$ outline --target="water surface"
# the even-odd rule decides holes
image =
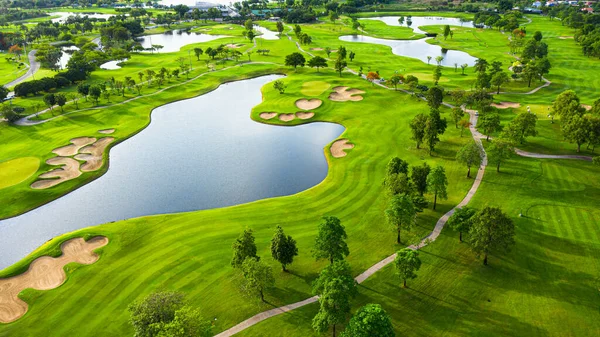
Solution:
[[[365,18],[371,20],[377,20],[382,21],[388,25],[393,26],[399,26],[412,28],[415,33],[421,34],[425,34],[426,32],[419,29],[419,27],[431,25],[448,25],[453,26],[474,27],[472,21],[457,18],[439,17],[427,17],[413,16],[411,19],[412,24],[409,27],[407,18],[405,15],[404,23],[400,24],[398,20],[401,17],[397,16],[387,16],[383,17],[379,17]]]
[[[207,42],[226,37],[228,37],[223,35],[214,35],[202,34],[191,32],[181,32],[179,35],[177,31],[175,32],[171,32],[160,34],[149,35],[138,38],[138,40],[144,48],[149,48],[153,45],[160,45],[164,47],[157,52],[161,53],[176,52],[186,45],[196,43]]]
[[[152,123],[140,133],[116,146],[110,152],[110,169],[100,178],[46,205],[17,217],[0,222],[0,269],[11,265],[51,238],[70,231],[85,227],[138,216],[223,207],[271,197],[294,194],[316,185],[326,177],[328,166],[322,149],[344,131],[342,126],[329,123],[315,123],[292,127],[273,126],[254,122],[248,117],[252,108],[261,102],[260,88],[281,76],[267,76],[224,85],[205,95],[156,108],[152,114]],[[82,136],[101,136],[82,134]]]

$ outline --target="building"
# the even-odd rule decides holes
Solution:
[[[233,8],[228,6],[214,3],[206,2],[196,2],[195,5],[189,6],[190,9],[197,9],[201,11],[207,11],[212,8],[217,8],[221,13],[222,18],[228,17],[233,18],[238,17],[240,16],[238,12]]]

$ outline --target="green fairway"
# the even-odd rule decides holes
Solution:
[[[32,157],[25,157],[23,158],[18,158],[2,162],[0,162],[0,189],[1,189],[18,184],[26,180],[34,174],[38,169],[40,162],[38,158]]]

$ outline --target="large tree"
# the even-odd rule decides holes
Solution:
[[[277,226],[275,233],[271,241],[271,252],[273,259],[281,263],[283,271],[287,271],[285,266],[293,262],[294,257],[298,255],[298,250],[296,246],[296,241],[292,237],[288,235],[286,236],[281,226]]]
[[[231,263],[233,267],[237,268],[241,267],[245,259],[254,257],[258,259],[257,252],[257,248],[255,243],[255,239],[253,235],[253,231],[250,229],[246,229],[236,240],[232,245],[233,251],[233,257]]]
[[[275,282],[271,267],[266,264],[255,257],[251,257],[245,259],[242,265],[242,271],[246,282],[245,289],[249,294],[257,294],[264,303],[264,292],[273,286]]]
[[[412,134],[412,138],[416,143],[416,148],[419,149],[424,139],[425,135],[425,129],[427,125],[427,117],[424,113],[420,113],[414,117],[411,121],[409,126],[410,126]]]
[[[515,143],[523,144],[528,136],[537,136],[536,123],[537,125],[537,115],[527,112],[523,112],[513,119],[503,130],[502,137],[507,139]]]
[[[492,112],[487,112],[478,120],[477,127],[482,129],[486,135],[486,139],[489,141],[490,134],[494,132],[499,131],[501,127],[500,117],[498,113]]]
[[[349,253],[348,244],[344,241],[348,238],[344,227],[336,216],[324,216],[319,226],[319,228],[315,243],[313,254],[315,258],[320,259],[324,258],[329,260],[331,264],[336,260],[343,260]]]
[[[414,279],[417,277],[416,272],[420,269],[421,265],[421,261],[419,257],[419,252],[416,250],[408,248],[404,248],[397,252],[397,255],[395,259],[395,264],[396,270],[399,276],[403,282],[403,287],[406,288],[408,279]]]
[[[435,210],[437,203],[438,197],[443,200],[447,199],[447,187],[448,183],[444,167],[440,166],[436,166],[429,174],[427,180],[428,190],[434,194],[434,200],[433,209]]]
[[[456,156],[457,161],[466,165],[468,169],[467,178],[470,178],[471,167],[476,166],[474,167],[479,167],[482,161],[483,155],[481,149],[477,143],[473,140],[472,140],[461,148],[458,152]]]
[[[334,279],[339,279],[351,293],[352,297],[358,292],[357,283],[352,274],[350,264],[344,260],[339,260],[326,266],[320,273],[318,278],[313,282],[312,287],[313,294],[318,295],[322,294],[327,284]]]
[[[336,278],[326,283],[322,293],[319,297],[320,308],[317,314],[313,319],[312,324],[314,330],[319,333],[325,333],[331,326],[333,330],[333,336],[336,337],[336,326],[345,322],[351,310],[350,300],[353,295],[353,290],[349,288],[346,282]]]
[[[493,140],[493,143],[489,147],[487,152],[489,159],[490,163],[495,164],[498,172],[500,172],[500,167],[503,162],[510,158],[513,152],[514,152],[514,148],[511,141],[506,140],[501,138],[497,138]]]
[[[315,56],[309,60],[307,65],[312,68],[316,67],[317,69],[318,72],[319,70],[319,68],[323,68],[327,67],[327,63],[326,59],[320,56]]]
[[[285,57],[285,65],[288,66],[294,67],[295,70],[298,66],[304,67],[306,61],[304,57],[301,53],[297,52],[293,52],[295,53],[290,54]]]
[[[555,114],[567,120],[574,115],[581,115],[585,112],[585,108],[582,107],[579,98],[573,90],[566,90],[557,96],[557,97],[553,104],[553,110]]]
[[[439,136],[443,134],[447,127],[447,122],[445,118],[441,119],[439,110],[432,108],[428,117],[425,123],[424,136],[424,140],[428,147],[429,152],[430,156],[434,150],[436,145],[440,141]]]
[[[427,190],[428,185],[427,182],[428,175],[430,174],[431,168],[425,161],[422,166],[413,166],[412,169],[411,179],[413,183],[415,189],[422,197]]]
[[[384,309],[378,304],[367,304],[359,309],[350,320],[348,325],[340,336],[343,337],[395,337],[393,326],[390,317]]]
[[[390,205],[385,211],[386,219],[388,223],[397,233],[397,243],[401,244],[401,230],[410,230],[414,224],[416,219],[417,210],[414,205],[412,198],[406,194],[401,194],[393,197],[390,201]]]
[[[443,88],[442,88],[436,86],[429,88],[429,89],[426,96],[428,105],[433,109],[438,109],[442,103],[443,102],[444,92]]]
[[[455,231],[459,232],[459,241],[462,242],[463,240],[463,233],[468,233],[470,229],[471,225],[471,218],[475,215],[476,211],[475,209],[465,206],[461,208],[456,208],[453,214],[449,218],[447,222],[448,226]]]
[[[515,230],[513,222],[500,208],[494,207],[486,207],[473,216],[468,240],[472,249],[479,256],[483,254],[484,258],[483,264],[488,265],[488,255],[493,251],[507,251],[510,246],[514,244],[514,240]]]
[[[502,71],[495,73],[491,78],[491,79],[490,83],[495,86],[497,87],[497,95],[498,93],[499,95],[501,86],[510,81],[510,80],[509,76],[503,71]]]
[[[574,115],[562,124],[562,128],[563,134],[566,140],[577,145],[577,152],[580,152],[581,145],[586,142],[589,138],[590,132],[590,124],[588,119],[583,116],[578,115]]]

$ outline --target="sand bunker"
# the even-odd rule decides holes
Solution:
[[[241,47],[242,46],[244,45],[242,44],[227,44],[226,46],[227,48],[231,48],[236,49]]]
[[[501,109],[514,108],[518,108],[521,106],[520,103],[512,102],[501,102],[497,104],[496,103],[492,103],[491,106]]]
[[[277,117],[277,113],[273,112],[263,112],[259,114],[259,117],[266,120],[274,118],[276,115]]]
[[[18,294],[25,289],[30,288],[41,290],[47,290],[56,288],[62,284],[66,279],[66,275],[63,268],[66,264],[74,262],[88,265],[97,261],[100,257],[92,251],[108,244],[108,238],[99,236],[91,239],[86,242],[83,238],[76,238],[66,241],[61,245],[62,255],[56,258],[48,256],[43,256],[38,258],[32,262],[27,271],[20,275],[0,280],[0,322],[5,323],[13,322],[23,316],[28,311],[28,304],[19,298]]]
[[[31,184],[31,188],[36,189],[46,189],[54,186],[66,181],[74,179],[80,176],[82,174],[79,170],[79,162],[75,159],[64,157],[55,157],[47,160],[46,163],[50,165],[60,165],[61,167],[42,174],[39,177],[40,179]]]
[[[304,120],[312,118],[314,115],[314,113],[312,112],[297,112],[296,115],[297,118]]]
[[[359,95],[367,92],[357,89],[349,89],[349,87],[343,86],[333,87],[334,92],[329,95],[329,99],[333,101],[339,102],[354,101],[359,101],[363,100],[363,96]]]
[[[280,114],[279,117],[280,120],[285,122],[292,121],[295,117],[296,116],[292,113],[293,114]]]
[[[590,105],[582,104],[580,105],[588,111],[592,109],[592,106]]]
[[[102,134],[110,134],[114,133],[115,129],[113,128],[114,129],[109,129],[99,130],[98,132]]]
[[[306,110],[312,110],[317,108],[321,106],[323,102],[319,99],[300,99],[295,102],[295,104],[299,109]]]
[[[347,154],[344,150],[350,149],[354,148],[354,144],[348,143],[349,139],[341,139],[336,141],[331,145],[330,150],[331,153],[333,157],[338,158],[346,156]]]
[[[559,39],[564,39],[562,40],[567,39],[572,39],[575,37],[571,36],[560,36]]]
[[[316,48],[310,48],[311,51],[322,51],[325,49],[318,47]]]
[[[89,172],[98,170],[102,166],[103,160],[103,155],[104,151],[109,144],[115,139],[111,137],[106,137],[100,139],[94,143],[85,147],[80,150],[80,154],[78,154],[73,158],[84,161],[86,162],[81,165],[80,170],[84,172]]]
[[[79,149],[95,142],[97,138],[87,137],[79,137],[70,140],[71,144],[66,146],[60,147],[51,151],[59,156],[67,157],[72,156],[78,153]]]

